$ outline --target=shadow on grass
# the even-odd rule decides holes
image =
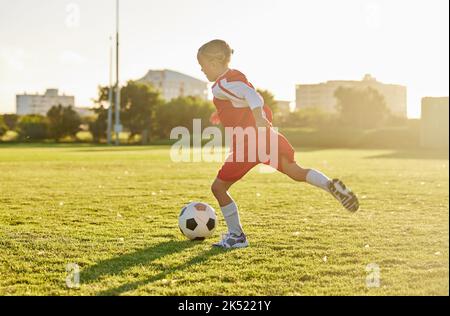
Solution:
[[[163,257],[179,252],[184,251],[200,243],[196,241],[173,241],[163,242],[151,247],[139,250],[135,252],[102,261],[93,266],[84,269],[80,274],[82,283],[91,283],[107,275],[117,275],[132,267],[140,265],[149,265],[154,261]],[[149,283],[164,279],[168,275],[180,270],[186,269],[193,265],[207,261],[209,257],[222,252],[220,249],[213,248],[195,257],[179,266],[169,268],[152,277],[134,282],[124,284],[118,287],[104,290],[97,293],[97,295],[109,296],[122,294],[122,293],[134,290]]]
[[[371,156],[364,157],[366,159],[422,159],[449,160],[449,153],[448,149],[446,150],[430,150],[422,149],[420,150],[404,150],[392,151],[387,153]]]

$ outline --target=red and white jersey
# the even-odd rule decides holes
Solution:
[[[212,88],[212,92],[214,97],[213,101],[217,109],[220,120],[224,127],[244,127],[255,126],[255,122],[252,110],[256,108],[263,108],[263,112],[268,120],[272,122],[272,113],[269,107],[264,105],[264,101],[260,94],[255,89],[251,83],[247,80],[246,76],[237,70],[230,69],[218,78]]]

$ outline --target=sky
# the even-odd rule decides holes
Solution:
[[[368,72],[381,82],[405,85],[408,89],[408,117],[420,117],[420,99],[425,96],[449,96],[449,0],[307,0],[122,0],[120,6],[121,47],[120,52],[120,83],[143,77],[149,69],[169,69],[178,71],[206,81],[196,61],[196,54],[199,47],[207,41],[218,38],[226,40],[235,51],[230,67],[243,71],[254,86],[271,91],[277,99],[295,101],[295,84],[319,83],[329,80],[359,80]],[[48,88],[57,88],[66,94],[75,96],[77,106],[93,106],[92,99],[96,97],[98,85],[106,85],[109,81],[110,36],[115,34],[115,0],[0,0],[0,113],[15,113],[15,94],[43,92]]]

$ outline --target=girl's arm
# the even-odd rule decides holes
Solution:
[[[236,81],[228,82],[223,83],[226,89],[220,87],[225,90],[225,92],[231,95],[240,99],[244,99],[247,103],[252,112],[256,122],[256,127],[271,127],[271,124],[264,115],[263,110],[264,104],[264,100],[262,97],[251,84],[247,82],[244,77],[245,82],[240,80]]]
[[[256,127],[264,127],[269,128],[272,126],[270,122],[264,117],[263,113],[263,109],[262,107],[259,107],[252,109],[253,115],[255,119],[256,125]]]

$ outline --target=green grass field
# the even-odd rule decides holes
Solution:
[[[72,145],[0,145],[0,295],[449,295],[449,154],[423,151],[401,152],[387,150],[299,149],[297,159],[303,166],[317,168],[332,177],[341,177],[360,196],[361,208],[357,214],[346,213],[333,198],[316,188],[294,182],[282,174],[261,174],[255,169],[230,191],[240,207],[242,221],[252,247],[240,250],[226,251],[211,249],[210,245],[226,229],[221,213],[209,190],[220,163],[172,163],[169,156],[169,147],[125,147],[115,148]],[[187,242],[179,232],[177,218],[181,208],[191,200],[200,200],[211,204],[219,215],[219,225],[213,238],[202,242]],[[80,288],[68,288],[66,265],[75,262],[80,268]],[[366,280],[370,273],[365,269],[371,263],[380,267],[380,287],[367,287]]]

